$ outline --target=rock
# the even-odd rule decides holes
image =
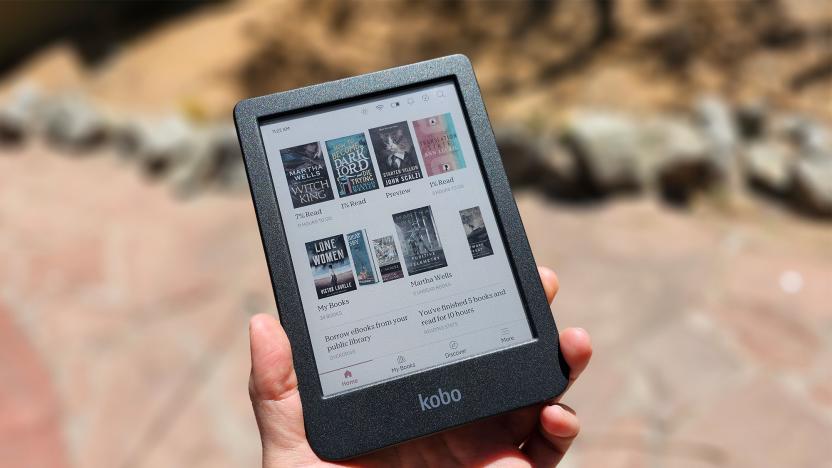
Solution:
[[[534,185],[551,195],[561,197],[580,197],[584,191],[580,185],[577,163],[572,153],[565,148],[556,135],[550,134],[539,136],[521,127],[501,127],[496,132],[497,143],[501,153],[507,174],[513,186]]]
[[[812,158],[803,158],[797,161],[793,173],[794,195],[798,208],[819,216],[832,217],[832,158],[826,157],[816,157]]]
[[[543,148],[541,154],[541,163],[542,169],[539,174],[538,183],[545,192],[551,195],[568,198],[585,198],[590,195],[587,185],[583,179],[578,163],[573,153],[568,149],[557,139],[551,137],[543,140]]]
[[[23,142],[28,132],[31,132],[35,110],[39,101],[39,94],[37,88],[31,85],[25,84],[15,90],[9,100],[0,107],[0,144],[18,144]]]
[[[726,152],[733,151],[738,142],[738,133],[728,105],[722,100],[714,96],[704,96],[695,103],[694,110],[694,115],[697,121],[712,145],[721,152]]]
[[[122,150],[134,157],[148,174],[157,176],[167,173],[173,168],[184,162],[193,155],[200,143],[194,136],[192,126],[184,119],[178,116],[172,116],[155,122],[145,121],[137,121],[130,124],[121,137]]]
[[[236,189],[246,186],[246,180],[241,153],[234,128],[226,125],[218,125],[194,129],[188,148],[188,156],[172,171],[171,178],[180,196],[189,196],[209,186],[216,185],[227,188]]]
[[[44,135],[49,142],[73,150],[85,150],[90,149],[104,142],[109,134],[105,119],[85,97],[78,95],[64,95],[45,101],[40,111],[41,124]]]
[[[749,144],[745,152],[744,166],[746,178],[752,186],[769,193],[780,195],[784,195],[790,190],[795,156],[794,151],[787,145],[779,141],[766,140]]]
[[[235,128],[231,125],[221,126],[215,131],[213,141],[213,152],[215,153],[218,181],[223,187],[235,190],[247,188],[248,182],[242,156],[242,154]]]
[[[736,112],[736,123],[740,134],[743,138],[748,140],[762,138],[766,132],[767,120],[767,109],[764,103],[758,101],[739,106]]]
[[[797,146],[803,156],[807,156],[826,155],[832,157],[832,141],[826,129],[818,123],[802,117],[796,116],[792,116],[783,119],[780,123],[780,131]]]
[[[20,144],[24,139],[26,132],[24,120],[21,115],[6,107],[0,108],[0,144]]]
[[[717,181],[719,171],[718,162],[712,153],[709,145],[703,134],[687,121],[677,117],[648,120],[642,127],[641,132],[640,168],[645,179],[653,181],[665,199],[677,203],[686,203],[695,192],[706,189]]]
[[[495,137],[506,173],[512,185],[516,186],[529,183],[539,176],[544,149],[540,143],[539,138],[533,135],[527,130],[517,126],[502,126],[495,129]]]
[[[730,107],[721,99],[715,96],[704,96],[695,103],[693,112],[695,119],[707,140],[710,152],[716,160],[719,178],[727,181],[729,189],[734,193],[739,193],[742,186],[742,176],[737,155],[737,148],[739,143],[738,132]]]
[[[584,112],[572,117],[566,127],[563,139],[576,158],[578,166],[585,176],[591,191],[601,194],[637,189],[644,185],[639,167],[639,134],[637,125],[631,120],[619,114],[596,112]]]

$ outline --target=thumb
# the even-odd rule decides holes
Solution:
[[[301,402],[297,387],[297,380],[292,361],[291,349],[287,336],[275,317],[267,314],[259,314],[251,318],[249,325],[252,369],[249,384],[249,393],[263,444],[263,466],[272,465],[269,461],[287,463],[293,459],[298,462],[310,461],[316,458],[307,442],[304,429]]]

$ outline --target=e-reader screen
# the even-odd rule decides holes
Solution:
[[[306,320],[322,390],[326,397],[532,341],[534,337],[489,196],[455,82],[449,80],[261,121],[260,127],[295,274]]]

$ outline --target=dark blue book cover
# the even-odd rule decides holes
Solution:
[[[336,185],[340,197],[344,197],[365,192],[379,188],[374,168],[365,136],[361,133],[353,135],[326,141],[326,147],[332,166]]]

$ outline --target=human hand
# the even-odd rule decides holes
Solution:
[[[493,464],[503,466],[556,466],[579,432],[579,420],[572,409],[560,403],[542,404],[518,410],[427,437],[411,441],[342,463],[329,463],[322,460],[313,452],[306,438],[300,397],[288,339],[276,318],[267,314],[258,314],[250,320],[250,332],[252,369],[249,384],[249,392],[261,437],[264,468],[304,466],[479,466]],[[571,328],[560,332],[561,351],[570,368],[570,385],[587,366],[592,352],[589,336],[583,329]],[[553,300],[559,286],[556,274],[548,268],[538,268],[549,303]]]

